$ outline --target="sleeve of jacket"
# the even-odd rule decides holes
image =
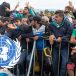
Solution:
[[[53,29],[52,25],[53,26],[51,23],[48,25],[48,29],[49,35],[54,35]]]
[[[73,29],[73,24],[69,22],[68,21],[66,27],[67,25],[67,30],[65,35],[63,36],[62,37],[62,42],[69,42]]]
[[[23,31],[25,32],[21,34],[22,37],[29,38],[35,36],[33,34],[32,27],[30,26],[28,27],[27,27],[25,31]]]

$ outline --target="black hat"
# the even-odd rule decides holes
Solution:
[[[14,20],[16,21],[19,20],[21,21],[21,18],[16,17]]]

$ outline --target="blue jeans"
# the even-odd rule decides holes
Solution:
[[[66,65],[68,61],[68,47],[66,47],[60,50],[60,62],[59,59],[59,48],[53,48],[53,56],[52,69],[52,73],[53,75],[51,76],[62,76],[66,76],[66,70],[67,72],[66,68]],[[58,64],[59,66],[59,75],[58,74]]]

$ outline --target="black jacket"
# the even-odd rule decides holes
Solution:
[[[6,12],[6,9],[5,11],[6,7],[10,9],[10,4],[5,2],[3,2],[0,6],[0,16],[9,17],[10,16],[10,12]]]
[[[50,30],[53,35],[55,35],[56,38],[61,37],[62,37],[62,47],[67,47],[68,45],[69,40],[71,36],[73,28],[73,24],[71,23],[70,23],[67,19],[65,20],[63,25],[57,28],[55,25],[51,24],[49,26]],[[55,42],[54,46],[58,46],[56,45],[59,43]]]

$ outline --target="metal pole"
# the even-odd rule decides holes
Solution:
[[[59,70],[60,66],[60,60],[61,48],[61,42],[59,45],[59,53],[58,64],[58,72],[57,76],[59,76],[59,72],[60,68]]]
[[[43,56],[44,44],[44,39],[43,41],[43,47],[42,54],[42,58],[41,69],[41,76],[43,75],[43,58],[44,60]]]
[[[27,44],[27,50],[26,48],[27,54],[27,58],[28,56],[28,41]],[[26,75],[27,73],[27,69],[28,71],[27,66],[27,60],[26,63]]]
[[[27,75],[28,76],[29,76],[31,68],[33,56],[34,54],[36,43],[36,41],[34,41],[32,52],[30,61],[28,70]]]

